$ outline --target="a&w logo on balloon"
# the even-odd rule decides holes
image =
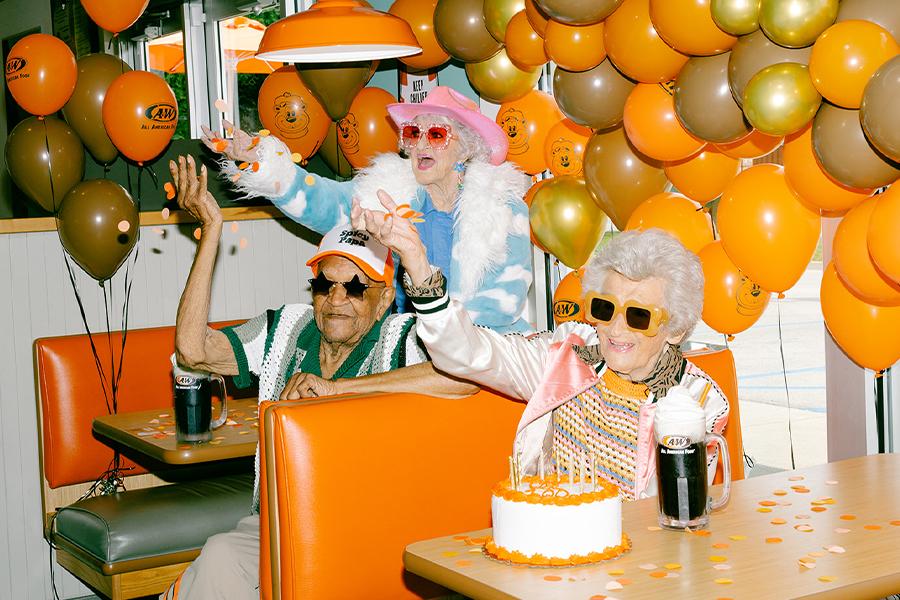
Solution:
[[[18,57],[11,57],[6,61],[5,70],[7,81],[11,81],[19,78],[20,77],[27,77],[30,75],[23,73],[18,73],[26,66],[27,62],[24,58]]]
[[[171,129],[175,128],[178,115],[177,107],[169,103],[156,103],[148,107],[143,115],[152,122],[149,126],[145,124],[141,124],[141,129]]]

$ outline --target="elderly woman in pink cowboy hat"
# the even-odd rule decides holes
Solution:
[[[233,161],[260,162],[258,172],[243,171],[235,186],[247,196],[266,196],[288,217],[321,234],[340,224],[349,222],[354,205],[380,210],[402,207],[397,213],[407,215],[415,224],[430,262],[447,274],[450,296],[460,301],[475,323],[506,333],[530,329],[524,317],[526,295],[532,279],[528,210],[522,198],[529,185],[527,177],[505,159],[508,146],[506,135],[494,121],[481,113],[476,103],[449,87],[437,86],[421,104],[399,103],[386,107],[400,134],[399,146],[405,157],[394,153],[380,154],[350,182],[337,182],[309,173],[291,161],[291,152],[274,136],[263,137],[254,148],[249,135],[238,130],[223,152],[230,161],[223,161],[222,170],[230,176],[238,172]],[[398,284],[397,308],[402,312],[411,310]],[[204,143],[215,151],[211,133],[207,129]],[[402,277],[402,264],[396,275]]]

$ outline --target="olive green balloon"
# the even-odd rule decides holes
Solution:
[[[598,23],[609,16],[621,5],[624,0],[535,0],[535,4],[547,15],[554,20],[569,25],[586,25]]]
[[[720,29],[732,35],[746,35],[759,29],[759,14],[761,0],[711,0],[710,9],[713,20]]]
[[[813,122],[812,131],[812,144],[817,159],[822,168],[835,180],[849,187],[860,189],[871,189],[891,184],[900,177],[900,165],[877,152],[866,137],[860,123],[859,110],[846,109],[835,106],[829,103],[823,103]]]
[[[574,269],[581,267],[591,255],[607,227],[607,217],[593,200],[582,178],[569,175],[552,178],[540,187],[535,193],[530,203],[529,214],[532,233],[539,244],[567,266]]]
[[[499,42],[504,43],[507,26],[511,18],[519,12],[525,9],[525,0],[483,0],[484,3],[483,10],[485,26],[493,37]]]
[[[766,67],[775,64],[785,62],[794,62],[800,64],[808,65],[811,52],[811,48],[792,49],[777,45],[767,38],[763,31],[757,31],[750,34],[740,37],[731,50],[728,75],[729,83],[734,98],[740,106],[743,101],[743,93],[747,84],[754,75]]]
[[[103,281],[113,276],[132,250],[138,237],[139,217],[137,207],[128,193],[122,186],[110,180],[99,179],[81,182],[70,190],[63,200],[58,216],[58,233],[65,250],[85,272],[98,281]]]
[[[352,176],[352,167],[343,152],[338,143],[338,135],[336,123],[332,122],[329,126],[328,131],[321,145],[316,154],[321,157],[328,167],[339,176],[344,178],[348,178]]]
[[[14,182],[30,199],[49,212],[56,212],[67,192],[82,179],[84,172],[84,149],[76,133],[64,122],[54,117],[49,116],[40,121],[37,117],[29,117],[18,123],[6,139],[5,156],[7,167]]]
[[[504,48],[495,55],[487,60],[477,63],[466,63],[465,68],[466,74],[472,86],[481,98],[497,104],[508,102],[521,98],[535,87],[542,73],[542,69],[538,67],[527,70],[523,70],[510,61]]]
[[[749,133],[751,128],[745,119],[741,108],[735,101],[731,93],[728,81],[729,52],[705,57],[692,57],[682,68],[676,79],[674,89],[674,102],[675,112],[679,120],[686,129],[695,136],[712,143],[726,143],[734,141]]]
[[[495,39],[486,26],[484,15],[484,0],[439,0],[433,13],[434,33],[441,47],[454,58],[464,62],[481,62],[495,55],[504,45]]]
[[[873,22],[890,32],[895,39],[900,41],[900,2],[893,0],[841,0],[836,22],[841,22],[849,20],[861,20]]]
[[[334,63],[306,63],[297,65],[297,70],[303,82],[316,97],[332,120],[336,121],[344,117],[349,110],[350,105],[358,93],[372,77],[378,65],[378,61],[362,61],[358,62]]]
[[[895,161],[900,161],[900,54],[881,66],[873,75],[867,84],[864,92],[860,110],[861,124],[870,142],[887,157]]]
[[[792,48],[799,48],[812,45],[823,31],[833,24],[837,16],[839,4],[839,0],[761,0],[759,16],[760,27],[771,40],[780,45]]]
[[[120,75],[132,69],[116,56],[102,53],[85,55],[77,61],[78,76],[74,92],[62,109],[65,119],[76,132],[85,146],[95,159],[102,164],[108,164],[114,161],[118,155],[118,151],[107,134],[102,120],[102,107],[106,92],[112,82]]]
[[[623,230],[635,208],[648,198],[663,191],[668,183],[661,163],[642,154],[633,147],[627,138],[623,126],[604,132],[595,132],[588,141],[583,160],[584,175],[589,191],[598,205],[610,218],[619,230]]]
[[[769,135],[783,136],[800,130],[813,118],[823,99],[813,85],[807,66],[794,63],[780,63],[767,67],[752,77],[744,92],[743,110],[747,119],[754,128]]]
[[[553,95],[561,111],[576,123],[596,129],[606,129],[616,126],[622,122],[625,102],[636,83],[620,73],[608,58],[597,66],[586,71],[574,72],[557,67],[553,75]]]

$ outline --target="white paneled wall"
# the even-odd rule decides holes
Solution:
[[[34,338],[84,333],[84,327],[66,270],[56,231],[0,235],[0,491],[0,600],[52,599],[49,550],[41,532],[41,508],[32,346]],[[284,303],[309,301],[306,262],[315,249],[310,234],[290,221],[261,220],[225,223],[214,280],[210,320],[247,318]],[[194,226],[142,227],[132,289],[129,322],[130,329],[174,324],[178,300],[193,259],[195,243],[191,235]],[[106,331],[102,289],[75,265],[77,282],[92,332]],[[90,592],[64,570],[54,565],[56,586],[61,599],[87,596]],[[112,280],[112,329],[119,329],[122,306],[124,267]]]

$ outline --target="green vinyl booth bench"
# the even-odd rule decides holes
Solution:
[[[252,459],[196,469],[174,468],[130,455],[122,461],[126,491],[78,500],[112,464],[114,450],[92,435],[92,419],[109,413],[87,334],[37,339],[34,343],[37,405],[40,422],[40,459],[45,537],[55,545],[57,562],[96,592],[115,600],[161,594],[199,553],[208,536],[231,529],[250,511],[253,480]],[[174,347],[174,326],[129,331],[118,393],[118,412],[157,409],[171,411],[173,398],[170,356]],[[109,349],[104,335],[94,337],[102,364],[109,365]],[[113,351],[118,359],[120,334],[114,333]]]

